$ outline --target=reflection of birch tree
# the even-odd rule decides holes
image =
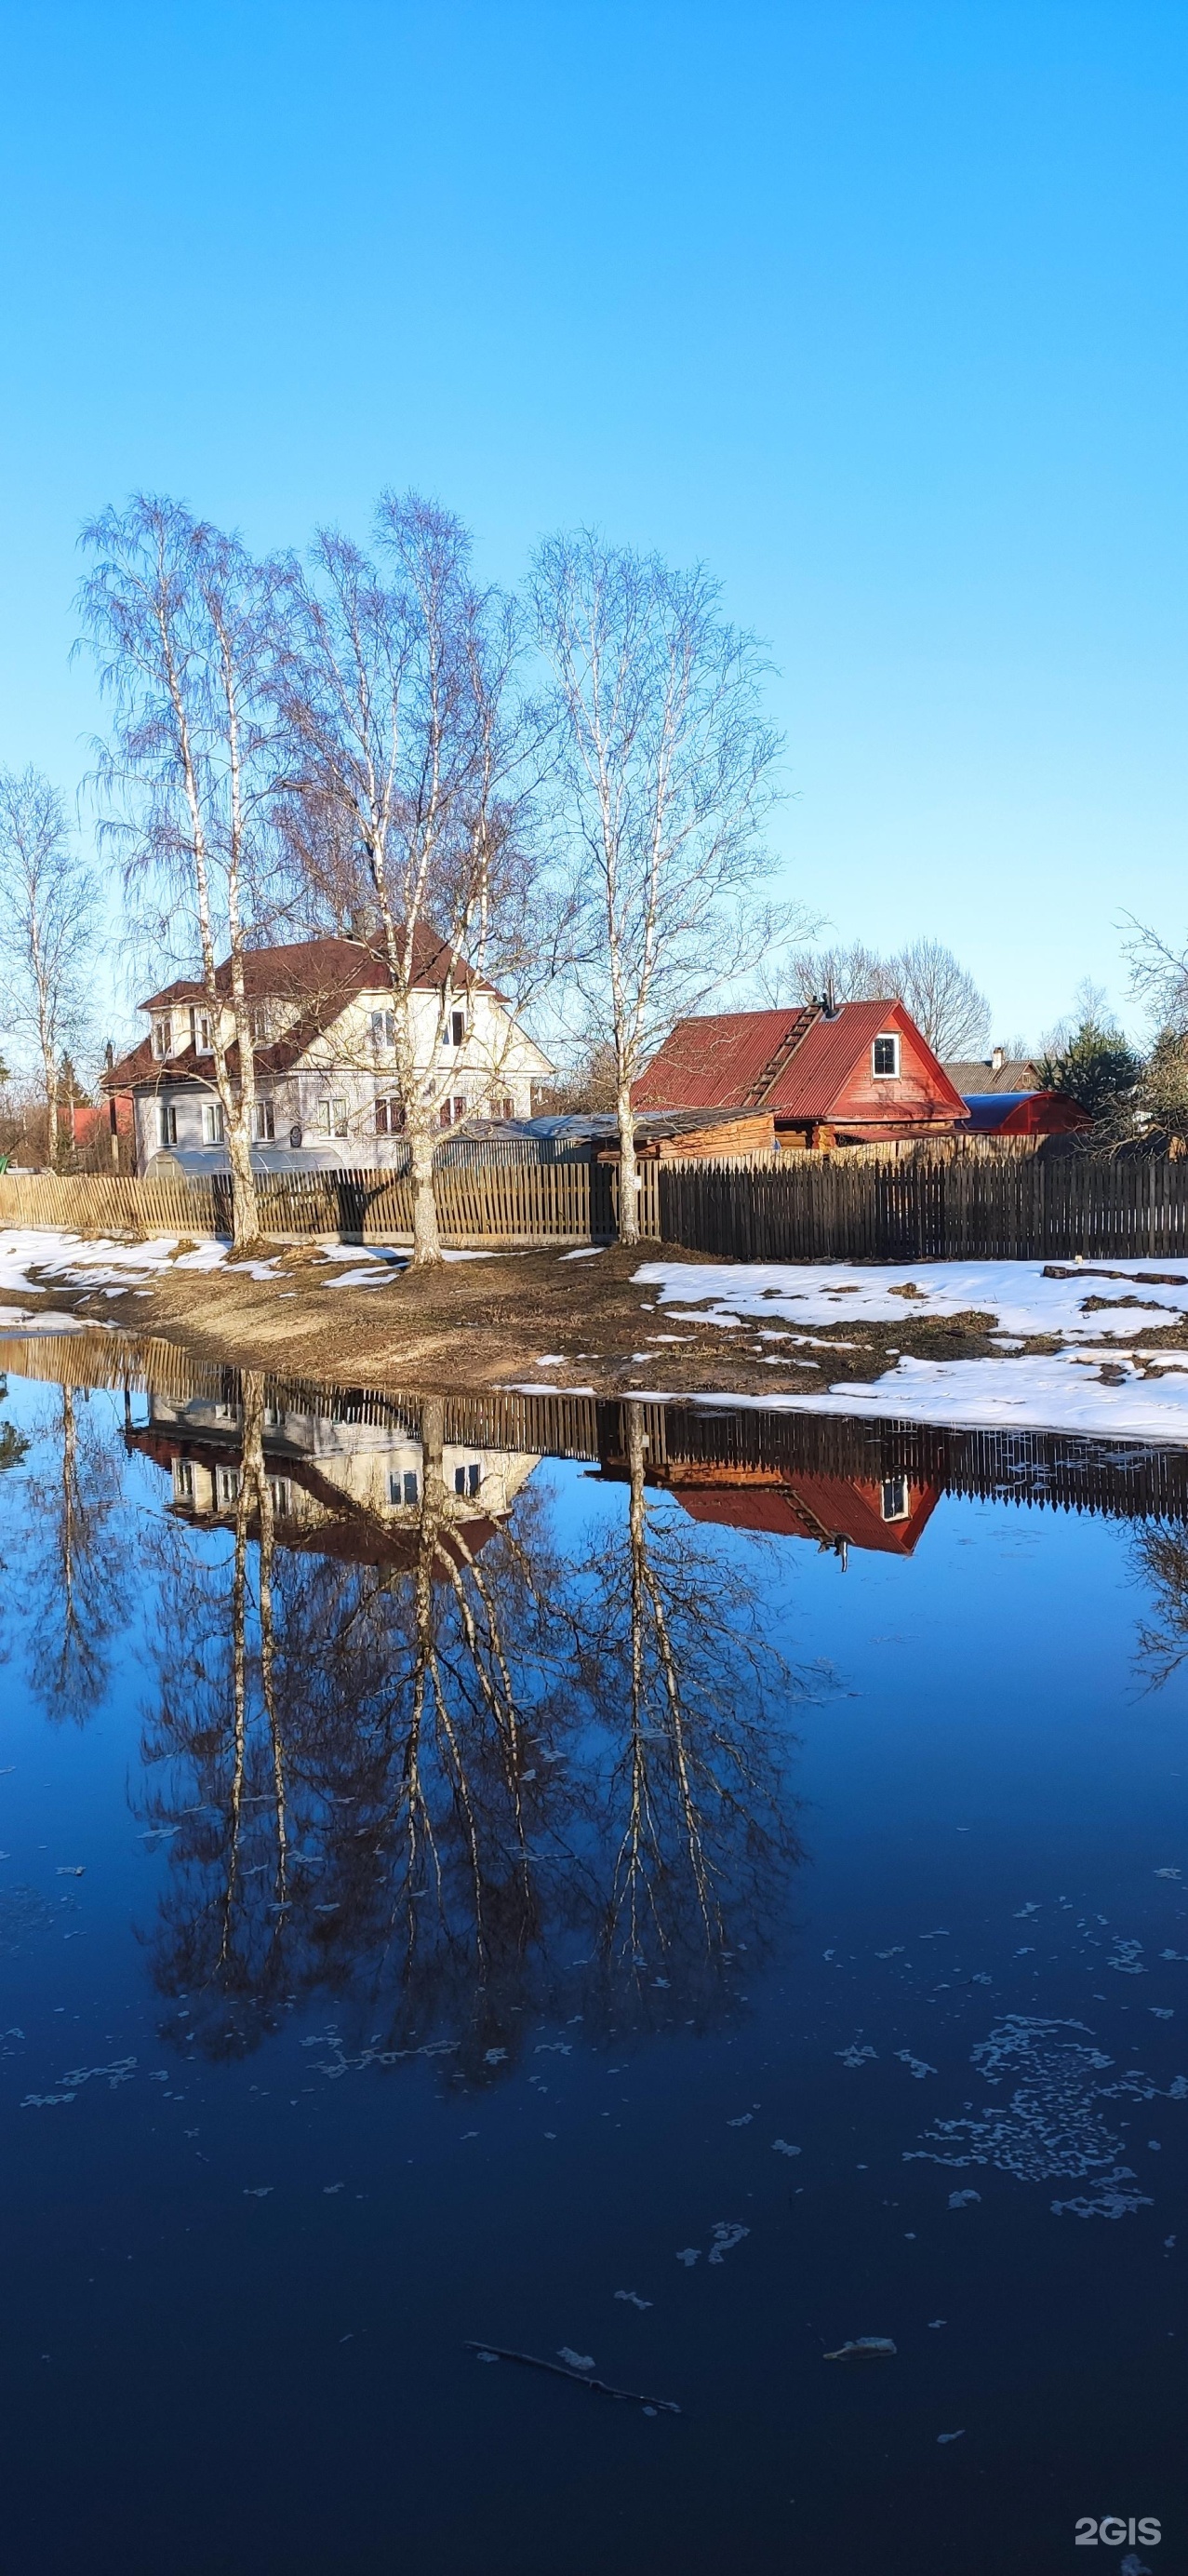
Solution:
[[[1134,1559],[1137,1571],[1150,1588],[1150,1603],[1138,1624],[1136,1666],[1148,1689],[1162,1688],[1188,1656],[1188,1535],[1181,1525],[1164,1521],[1154,1521],[1141,1525],[1134,1538]]]
[[[650,1506],[646,1489],[646,1433],[641,1407],[626,1405],[628,1504],[625,1522],[601,1539],[581,1576],[579,1666],[604,1749],[598,1799],[606,1839],[599,1948],[618,1994],[617,2011],[648,1968],[697,1986],[738,1948],[760,1945],[779,1879],[798,1852],[783,1777],[789,1742],[778,1721],[778,1702],[791,1697],[792,1675],[770,1643],[762,1596],[746,1564],[705,1541],[667,1505]]]
[[[46,1466],[35,1468],[28,1481],[24,1552],[31,1640],[30,1675],[33,1690],[48,1715],[82,1724],[102,1701],[108,1684],[110,1638],[127,1611],[124,1549],[115,1544],[111,1520],[121,1497],[118,1465],[110,1443],[91,1420],[85,1395],[60,1385],[46,1430]]]
[[[495,2081],[544,2011],[585,2005],[592,2020],[666,2019],[679,1999],[721,2010],[732,1946],[754,1945],[795,1842],[783,1811],[772,1702],[785,1676],[764,1645],[755,1589],[685,1526],[649,1510],[636,1420],[627,1522],[576,1562],[556,1554],[540,1495],[524,1491],[502,1528],[461,1513],[442,1476],[443,1407],[423,1403],[417,1502],[376,1522],[380,1562],[359,1565],[282,1543],[271,1523],[258,1390],[245,1382],[243,1464],[230,1559],[205,1564],[176,1527],[162,1622],[162,1685],[145,1740],[148,1759],[179,1764],[152,1814],[169,1837],[170,1871],[153,1950],[162,1991],[184,1998],[207,2048],[246,2047],[292,1998],[321,1991],[339,2006],[339,2046],[373,2059],[429,2048],[468,2081]]]
[[[153,1818],[171,1836],[174,1867],[157,1943],[158,1973],[165,1990],[206,1996],[210,2044],[228,2044],[228,2008],[239,2045],[250,2023],[266,2027],[277,1995],[315,1987],[351,1994],[394,2044],[428,2024],[463,2026],[481,2063],[508,1987],[518,1989],[543,1918],[537,1882],[557,1766],[530,1757],[545,1711],[544,1609],[532,1556],[517,1532],[491,1535],[481,1559],[444,1488],[441,1406],[424,1407],[422,1484],[416,1505],[383,1526],[394,1561],[364,1568],[277,1547],[262,1447],[262,1391],[245,1380],[243,1459],[230,1563],[211,1568],[172,1530],[161,1691],[145,1740],[149,1760],[184,1757],[188,1792],[158,1799]],[[531,1528],[531,1497],[518,1517]]]

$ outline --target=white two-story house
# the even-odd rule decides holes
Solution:
[[[330,937],[246,952],[243,965],[255,1056],[251,1131],[260,1168],[379,1168],[403,1160],[402,1114],[395,1072],[392,984],[384,952],[362,940]],[[419,937],[413,1002],[419,1073],[443,1130],[476,1118],[528,1118],[533,1112],[535,1091],[555,1070],[494,987],[427,931]],[[215,1085],[210,1005],[202,984],[177,980],[141,1005],[150,1021],[148,1037],[104,1077],[104,1089],[133,1094],[137,1171],[148,1173],[163,1154],[196,1171],[227,1168],[222,1112]],[[232,1080],[239,1079],[230,1010],[223,1021]],[[230,964],[216,972],[219,993],[230,993]]]

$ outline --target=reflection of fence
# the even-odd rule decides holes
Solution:
[[[649,1475],[664,1481],[674,1467],[721,1471],[731,1481],[795,1482],[807,1476],[849,1479],[869,1484],[897,1474],[942,1492],[1121,1517],[1188,1521],[1188,1448],[1018,1428],[969,1428],[910,1424],[789,1409],[731,1408],[727,1397],[713,1405],[640,1402]],[[0,1371],[70,1387],[151,1392],[179,1405],[196,1400],[237,1407],[242,1395],[237,1371],[193,1359],[175,1345],[110,1333],[0,1338]],[[443,1440],[456,1447],[587,1461],[617,1474],[627,1455],[628,1402],[569,1394],[535,1396],[493,1389],[442,1398]],[[290,1427],[301,1419],[417,1431],[423,1400],[419,1394],[333,1386],[265,1374],[264,1401]]]
[[[613,1240],[616,1229],[617,1175],[612,1167],[587,1160],[446,1165],[434,1173],[434,1191],[443,1238],[450,1246],[579,1244]],[[0,1176],[0,1224],[61,1227],[74,1232],[198,1235],[231,1231],[231,1186],[228,1176],[136,1179],[115,1176],[34,1174]],[[354,1171],[260,1173],[256,1183],[261,1231],[272,1238],[326,1237],[401,1243],[412,1241],[413,1186],[406,1172]],[[655,1229],[655,1167],[646,1169],[640,1203],[646,1231]]]
[[[1105,1162],[1083,1157],[1004,1156],[987,1159],[922,1151],[912,1156],[853,1160],[845,1153],[789,1157],[745,1171],[708,1162],[659,1164],[657,1230],[664,1240],[713,1255],[744,1260],[901,1260],[978,1258],[1171,1257],[1188,1261],[1188,1162],[1163,1159]]]

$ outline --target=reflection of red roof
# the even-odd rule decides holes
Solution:
[[[939,1497],[939,1485],[908,1483],[906,1518],[885,1519],[883,1480],[868,1483],[824,1476],[799,1478],[794,1488],[769,1482],[710,1485],[685,1483],[678,1469],[669,1473],[668,1484],[687,1513],[698,1522],[815,1540],[842,1538],[858,1549],[910,1557]]]

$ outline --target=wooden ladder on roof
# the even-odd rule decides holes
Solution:
[[[802,1007],[790,1024],[772,1055],[743,1096],[739,1108],[756,1109],[763,1105],[788,1062],[820,1014],[819,1005],[810,1004]]]

